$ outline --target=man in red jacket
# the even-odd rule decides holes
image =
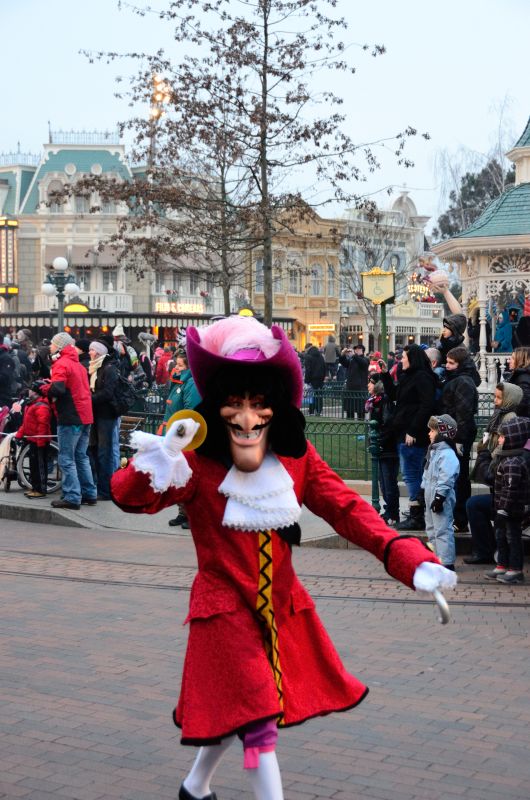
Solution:
[[[62,472],[63,499],[52,501],[51,505],[56,508],[79,509],[81,504],[95,505],[97,501],[97,494],[87,453],[91,423],[93,422],[92,403],[86,368],[80,363],[73,338],[66,332],[60,332],[52,338],[50,348],[53,361],[51,373],[51,382],[46,393],[56,414],[59,453],[58,462]]]

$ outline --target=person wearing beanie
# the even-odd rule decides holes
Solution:
[[[118,437],[119,419],[113,405],[119,373],[116,363],[108,348],[104,342],[97,340],[90,343],[89,348],[90,365],[88,370],[94,420],[91,431],[88,451],[92,468],[93,477],[97,487],[97,499],[103,501],[110,500],[110,478],[119,465],[119,451],[115,448],[114,443]]]
[[[509,383],[499,383],[495,389],[494,400],[494,411],[488,423],[481,442],[477,448],[477,454],[471,478],[475,482],[484,484],[490,487],[490,493],[471,495],[466,504],[466,510],[472,542],[472,554],[463,559],[464,563],[472,565],[479,564],[493,564],[496,547],[493,525],[493,485],[494,481],[493,454],[498,446],[501,425],[517,416],[518,407],[523,397],[523,392],[520,387]]]
[[[455,446],[457,431],[456,421],[447,413],[429,418],[428,427],[430,444],[428,448],[421,486],[424,492],[425,506],[425,527],[429,540],[441,562],[447,569],[454,570],[456,552],[453,524],[453,510],[456,498],[455,487],[460,468]]]
[[[466,330],[467,321],[465,315],[461,313],[457,313],[448,316],[443,319],[443,326],[439,342],[435,345],[441,354],[441,365],[445,365],[448,351],[462,344],[464,340],[464,334]]]
[[[194,763],[179,789],[179,800],[214,800],[210,782],[223,755],[239,736],[243,746],[243,764],[256,800],[283,800],[282,778],[275,751],[279,728],[300,724],[311,718],[353,708],[366,696],[367,688],[345,669],[317,614],[314,603],[296,576],[292,562],[292,547],[300,543],[301,503],[328,521],[340,535],[366,549],[383,561],[388,572],[408,586],[427,590],[456,584],[456,578],[420,540],[396,536],[372,507],[342,481],[322,459],[304,434],[305,419],[300,410],[303,396],[303,377],[299,358],[282,328],[274,325],[269,329],[254,318],[234,316],[200,329],[187,327],[186,346],[190,369],[202,399],[197,409],[174,422],[163,437],[136,431],[130,439],[136,453],[127,466],[117,471],[111,481],[113,499],[124,511],[150,514],[184,502],[197,554],[198,572],[190,595],[189,631],[180,696],[173,717],[182,734],[182,745],[201,746]]]
[[[80,363],[88,370],[89,365],[90,361],[89,349],[90,343],[90,339],[82,338],[75,341],[75,347],[78,354]]]
[[[510,585],[524,584],[524,550],[522,542],[522,533],[523,523],[530,507],[530,451],[526,448],[530,435],[530,419],[518,416],[500,425],[498,446],[492,455],[494,462],[494,524],[497,549],[497,566],[484,574],[487,579]]]
[[[95,503],[97,494],[87,453],[91,424],[93,420],[92,404],[87,372],[80,362],[73,338],[66,332],[60,332],[51,339],[50,350],[52,357],[56,356],[51,368],[51,383],[42,390],[51,402],[57,419],[57,432],[59,453],[58,461],[62,474],[63,499],[51,501],[52,507],[57,508],[79,509],[82,502]]]

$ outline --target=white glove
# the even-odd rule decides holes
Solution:
[[[174,422],[168,432],[163,437],[139,431],[133,433],[130,438],[131,444],[137,451],[132,463],[137,471],[149,474],[151,487],[158,492],[163,492],[171,486],[181,488],[186,485],[190,478],[192,473],[187,461],[181,452],[192,440],[199,427],[198,423],[191,419],[182,419]]]
[[[446,568],[441,565],[430,562],[422,562],[416,569],[413,578],[413,584],[415,589],[428,592],[432,592],[436,589],[454,589],[457,584],[457,576],[455,572]]]
[[[172,454],[176,454],[182,451],[193,439],[200,426],[195,420],[188,418],[184,418],[174,422],[165,434],[163,442],[165,448]]]

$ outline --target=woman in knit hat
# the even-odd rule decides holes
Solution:
[[[119,421],[112,404],[118,379],[118,369],[106,346],[101,340],[90,342],[89,349],[90,362],[88,369],[94,419],[90,437],[89,454],[95,482],[97,486],[97,500],[110,500],[110,479],[114,471],[118,468],[119,460],[116,456],[114,442],[117,432]]]
[[[426,589],[455,584],[455,578],[418,539],[397,537],[371,508],[331,470],[305,438],[301,408],[303,381],[299,358],[281,327],[269,329],[252,318],[232,317],[201,329],[187,328],[186,344],[190,367],[203,402],[197,407],[207,423],[207,436],[195,451],[182,453],[200,432],[200,425],[192,418],[177,420],[163,437],[137,432],[131,439],[137,452],[129,465],[112,476],[114,502],[131,513],[153,513],[177,503],[185,503],[199,562],[190,598],[189,635],[180,697],[173,716],[184,744],[201,746],[194,764],[179,791],[180,800],[215,800],[210,784],[221,757],[237,736],[243,741],[244,761],[256,800],[283,800],[282,783],[275,751],[278,727],[294,726],[310,718],[353,708],[367,695],[367,688],[345,669],[316,612],[313,601],[296,576],[291,559],[292,546],[300,542],[301,503],[328,521],[338,533],[382,559],[389,573],[411,587]]]

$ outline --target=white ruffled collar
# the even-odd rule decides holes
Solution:
[[[228,498],[223,520],[225,526],[239,530],[255,531],[272,528],[276,529],[290,526],[299,520],[301,509],[293,488],[293,480],[281,463],[273,454],[267,453],[259,469],[253,472],[245,473],[233,466],[217,490]]]

